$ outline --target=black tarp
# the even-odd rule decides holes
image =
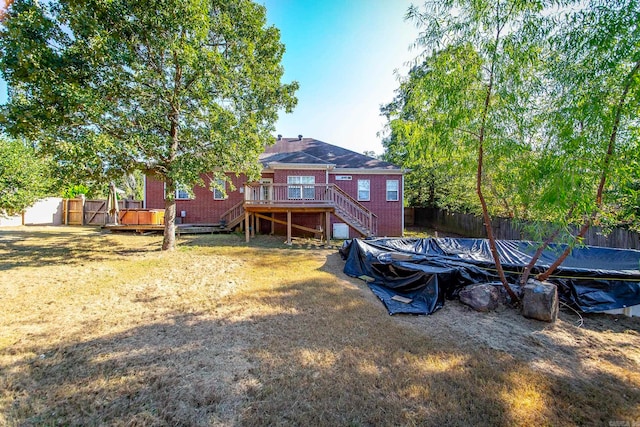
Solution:
[[[390,314],[404,313],[430,314],[443,306],[445,299],[454,298],[462,287],[475,283],[486,283],[499,281],[487,239],[445,238],[405,239],[378,238],[365,240],[355,239],[346,241],[339,251],[345,261],[344,272],[348,275],[365,279],[371,289],[384,303]],[[588,246],[574,247],[570,255],[548,280],[558,286],[559,294],[562,301],[584,312],[601,312],[640,304],[640,251]],[[517,283],[522,272],[539,246],[536,242],[498,240],[496,244],[500,259],[509,283]],[[566,249],[565,245],[555,244],[546,249],[533,268],[532,275],[544,271]]]

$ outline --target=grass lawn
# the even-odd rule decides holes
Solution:
[[[432,316],[390,316],[363,283],[342,274],[343,263],[336,251],[302,240],[287,248],[280,237],[260,236],[247,245],[240,235],[183,236],[175,253],[160,253],[161,237],[102,233],[99,229],[82,227],[19,227],[0,230],[0,425],[332,425],[501,425],[633,425],[640,422],[640,319],[600,315],[585,316],[583,327],[577,327],[578,316],[563,309],[555,326],[525,319],[509,308],[486,314],[475,313],[452,301]]]

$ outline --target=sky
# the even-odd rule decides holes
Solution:
[[[412,1],[408,0],[261,0],[267,9],[267,21],[280,29],[282,41],[287,48],[282,62],[285,69],[284,82],[299,81],[300,87],[297,93],[298,103],[292,115],[282,113],[276,125],[276,133],[288,137],[304,136],[314,138],[358,152],[371,151],[381,154],[383,150],[378,132],[383,130],[385,119],[380,116],[380,106],[392,101],[398,82],[394,71],[398,70],[402,76],[408,73],[407,63],[418,54],[409,48],[419,34],[415,25],[403,19]]]
[[[285,73],[283,82],[297,81],[300,85],[297,95],[298,103],[292,114],[281,113],[273,136],[280,134],[286,137],[311,137],[358,152],[371,151],[381,155],[383,149],[378,132],[383,130],[385,121],[380,115],[380,106],[391,101],[398,86],[396,71],[405,76],[408,71],[407,63],[418,54],[409,48],[418,35],[418,28],[403,19],[413,0],[255,0],[266,7],[268,24],[279,28],[286,51],[283,58]],[[0,79],[0,104],[6,103],[7,95],[6,83]]]

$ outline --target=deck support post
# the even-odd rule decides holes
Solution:
[[[331,212],[326,210],[325,215],[325,243],[328,247],[330,245],[331,237],[331,221],[330,223]]]
[[[255,237],[256,233],[256,217],[255,215],[251,215],[251,225],[252,223],[251,230],[251,237]]]
[[[246,242],[249,243],[250,241],[250,216],[249,212],[245,211],[245,234]]]
[[[292,221],[291,214],[291,210],[287,210],[287,245],[291,245],[292,243],[292,234],[291,219]]]
[[[273,235],[275,232],[275,222],[273,221],[274,217],[275,214],[273,213],[270,214],[271,219],[270,224],[270,235]]]

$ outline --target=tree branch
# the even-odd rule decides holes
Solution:
[[[613,126],[604,160],[597,192],[596,195],[596,207],[585,223],[581,228],[577,238],[582,239],[595,219],[602,206],[602,201],[603,193],[611,161],[613,157],[617,135],[626,98],[631,87],[634,76],[640,69],[640,60],[638,60],[633,68],[626,77],[622,93],[616,105]],[[537,279],[542,281],[547,279],[564,261],[568,257],[573,247],[569,245],[560,256],[546,271],[538,275]]]
[[[476,178],[476,191],[481,204],[483,217],[484,221],[490,248],[500,280],[509,295],[513,301],[518,302],[519,299],[507,282],[497,249],[487,205],[482,188],[482,178],[484,154],[484,140],[488,113],[494,84],[495,70],[497,59],[497,54],[501,30],[499,26],[499,19],[497,18],[498,27],[496,31],[495,44],[492,54],[489,77],[489,81],[486,87],[486,92],[481,120],[481,125],[478,138],[478,164]],[[499,2],[496,9],[496,14],[498,14]]]

